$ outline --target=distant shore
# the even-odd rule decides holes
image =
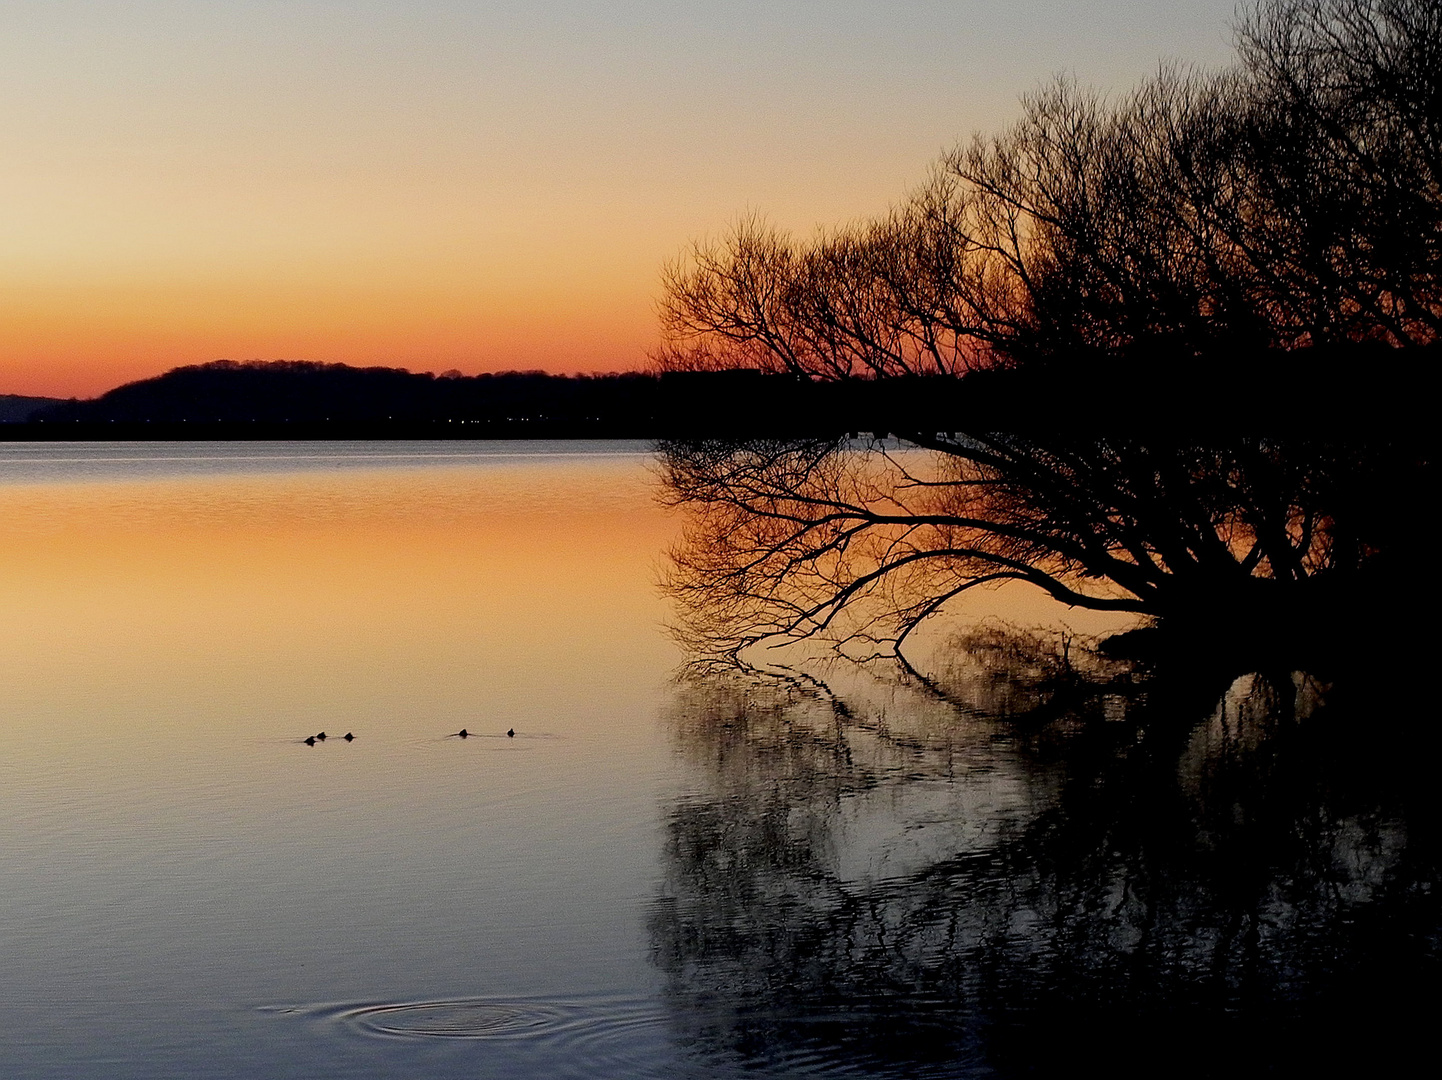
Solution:
[[[1327,440],[1373,437],[1411,439],[1430,427],[1441,346],[1395,349],[1365,344],[1282,352],[1240,350],[1198,362],[1182,383],[1162,375],[1175,370],[1175,357],[1164,350],[1029,369],[980,369],[959,377],[817,380],[754,370],[613,373],[579,377],[514,371],[466,377],[304,362],[220,362],[184,367],[82,401],[0,395],[0,441],[99,441],[528,439],[696,439],[894,434],[910,439],[945,432],[999,430],[1085,438],[1208,439],[1239,433]]]

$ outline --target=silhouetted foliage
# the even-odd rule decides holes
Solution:
[[[1267,0],[1239,27],[1239,66],[1217,75],[1168,69],[1123,98],[1109,100],[1063,80],[1025,99],[1022,119],[997,138],[979,138],[943,157],[928,182],[885,217],[797,243],[752,218],[666,272],[660,364],[666,370],[754,369],[875,389],[879,407],[890,385],[929,386],[931,400],[878,408],[876,431],[900,437],[859,447],[837,440],[675,441],[664,446],[670,495],[694,512],[670,582],[687,615],[683,634],[702,655],[731,658],[767,638],[829,635],[854,655],[894,651],[917,625],[964,591],[1006,580],[1027,580],[1066,604],[1154,616],[1174,626],[1247,628],[1248,645],[1307,632],[1322,640],[1399,586],[1406,559],[1424,543],[1413,501],[1435,483],[1428,442],[1442,322],[1442,186],[1437,143],[1442,84],[1442,8],[1423,0]]]

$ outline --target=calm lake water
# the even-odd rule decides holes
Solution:
[[[681,681],[656,577],[680,524],[659,506],[644,444],[369,444],[0,445],[0,1073],[26,1077],[931,1077],[1009,1075],[1089,1060],[1177,1075],[1287,1068],[1315,1057],[1379,1062],[1430,1024],[1439,969],[1438,834],[1430,758],[1348,735],[1348,724],[1393,708],[1302,671],[1129,689],[1124,677],[1028,725],[1050,661],[1059,614],[1006,593],[975,612],[1043,630],[983,629],[931,642],[931,688],[884,673],[821,670],[792,681]]]

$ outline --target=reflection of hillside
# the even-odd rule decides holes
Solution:
[[[1107,720],[1085,724],[1069,709],[1026,727],[956,713],[943,726],[936,697],[882,687],[883,700],[853,714],[819,694],[722,681],[692,685],[678,703],[673,726],[693,784],[671,813],[664,886],[650,919],[656,960],[667,976],[681,1038],[715,1058],[760,1065],[841,1064],[880,1074],[934,1074],[1060,1066],[1101,1056],[1130,1070],[1164,1051],[1167,1072],[1207,1072],[1346,1055],[1362,1046],[1356,1037],[1339,1044],[1328,1023],[1385,1024],[1394,1043],[1413,980],[1438,973],[1437,821],[1419,768],[1395,761],[1391,746],[1354,738],[1371,717],[1325,705],[1326,691],[1304,676],[1250,676],[1234,681],[1209,717],[1167,725],[1165,686],[1092,698]],[[1037,686],[1036,656],[1017,667],[1021,683]],[[1386,1048],[1367,1038],[1367,1060]]]

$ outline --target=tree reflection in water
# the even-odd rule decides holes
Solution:
[[[852,682],[839,696],[821,682],[712,677],[685,686],[671,721],[692,785],[670,814],[665,881],[649,922],[656,962],[665,974],[678,1037],[712,1062],[786,1074],[838,1069],[857,1075],[1047,1075],[1088,1062],[1120,1074],[1237,1075],[1383,1067],[1390,1055],[1420,1044],[1439,972],[1438,834],[1430,748],[1388,734],[1424,726],[1393,695],[1349,693],[1299,672],[1251,673],[1210,686],[1194,672],[1129,669],[1071,645],[1066,656],[1044,636],[991,629],[965,639],[931,685],[841,673]]]

